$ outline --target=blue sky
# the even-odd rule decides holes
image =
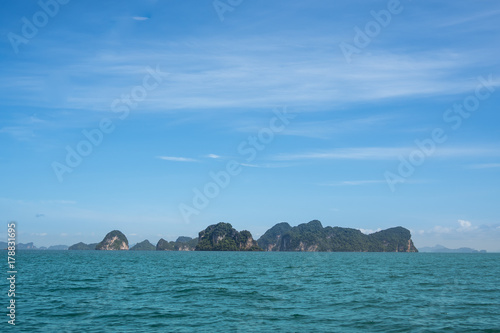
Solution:
[[[350,227],[369,232],[399,225],[410,228],[417,247],[441,244],[450,247],[466,246],[500,252],[500,139],[498,107],[500,103],[500,4],[496,1],[326,1],[219,1],[131,1],[69,1],[46,1],[46,11],[36,2],[8,1],[0,15],[0,60],[2,68],[0,83],[0,221],[18,221],[19,240],[40,246],[100,241],[107,232],[116,228],[124,232],[132,243],[148,239],[155,244],[160,237],[173,241],[180,235],[194,236],[208,225],[221,221],[230,222],[238,229],[249,229],[256,239],[277,222],[286,221],[294,225],[318,218],[325,225]],[[210,177],[232,168],[233,173],[218,186]],[[208,197],[195,204],[197,193],[208,189]],[[81,155],[67,161],[68,150]]]

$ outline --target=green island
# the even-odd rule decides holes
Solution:
[[[380,231],[367,235],[357,229],[337,227],[323,227],[320,221],[315,220],[293,227],[285,222],[279,223],[268,230],[256,241],[248,230],[238,231],[233,228],[231,224],[222,222],[208,226],[205,230],[199,232],[198,239],[184,236],[178,237],[176,241],[167,241],[161,238],[155,246],[146,239],[130,248],[131,251],[277,251],[300,252],[418,252],[411,239],[411,234],[409,230],[400,226]],[[121,232],[117,230],[113,230],[105,236],[100,243],[92,244],[78,243],[70,246],[68,250],[129,250],[127,237]]]

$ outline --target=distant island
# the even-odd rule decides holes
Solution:
[[[424,247],[420,248],[420,252],[429,253],[487,253],[487,251],[485,250],[476,250],[471,248],[465,247],[460,248],[456,249],[450,249],[445,247],[441,245],[436,245],[433,247]]]
[[[43,246],[41,247],[37,247],[31,242],[29,243],[17,243],[16,245],[16,249],[21,250],[68,250],[68,246],[66,245],[55,245],[47,247]],[[0,249],[6,249],[9,243],[0,241]]]
[[[407,228],[397,227],[384,230],[367,235],[356,229],[337,227],[323,227],[320,221],[315,220],[293,227],[285,222],[279,223],[265,232],[258,240],[254,240],[250,232],[246,230],[238,231],[229,223],[221,222],[210,226],[199,232],[198,239],[184,236],[178,237],[176,241],[167,241],[162,238],[155,245],[146,240],[136,244],[129,249],[128,238],[118,230],[114,230],[107,234],[100,243],[85,244],[81,242],[70,246],[68,250],[119,250],[142,251],[277,251],[300,252],[418,252],[411,239],[411,233]]]

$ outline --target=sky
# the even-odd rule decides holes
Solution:
[[[396,226],[410,228],[416,248],[440,244],[451,248],[466,247],[500,252],[500,57],[499,1],[335,1],[187,0],[109,1],[43,0],[39,2],[8,0],[0,14],[0,221],[4,222],[0,237],[7,238],[7,222],[17,221],[18,242],[34,242],[36,246],[99,242],[109,230],[120,229],[133,244],[148,238],[154,245],[159,239],[174,240],[180,235],[194,237],[209,225],[222,221],[250,231],[256,239],[275,224],[284,221],[295,225],[317,219],[325,226],[353,227],[367,233]]]

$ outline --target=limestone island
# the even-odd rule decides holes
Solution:
[[[301,252],[418,252],[411,239],[411,234],[409,230],[400,226],[380,231],[367,235],[357,229],[337,227],[323,227],[320,221],[315,220],[293,227],[285,222],[279,223],[267,230],[256,242],[248,230],[238,231],[233,228],[231,224],[222,222],[209,226],[204,230],[199,232],[198,238],[194,238],[182,236],[175,241],[166,241],[162,237],[155,246],[147,240],[136,244],[130,250],[135,251],[274,251]],[[124,234],[118,230],[108,233],[100,243],[88,245],[80,242],[69,247],[69,250],[129,250],[128,240]]]

